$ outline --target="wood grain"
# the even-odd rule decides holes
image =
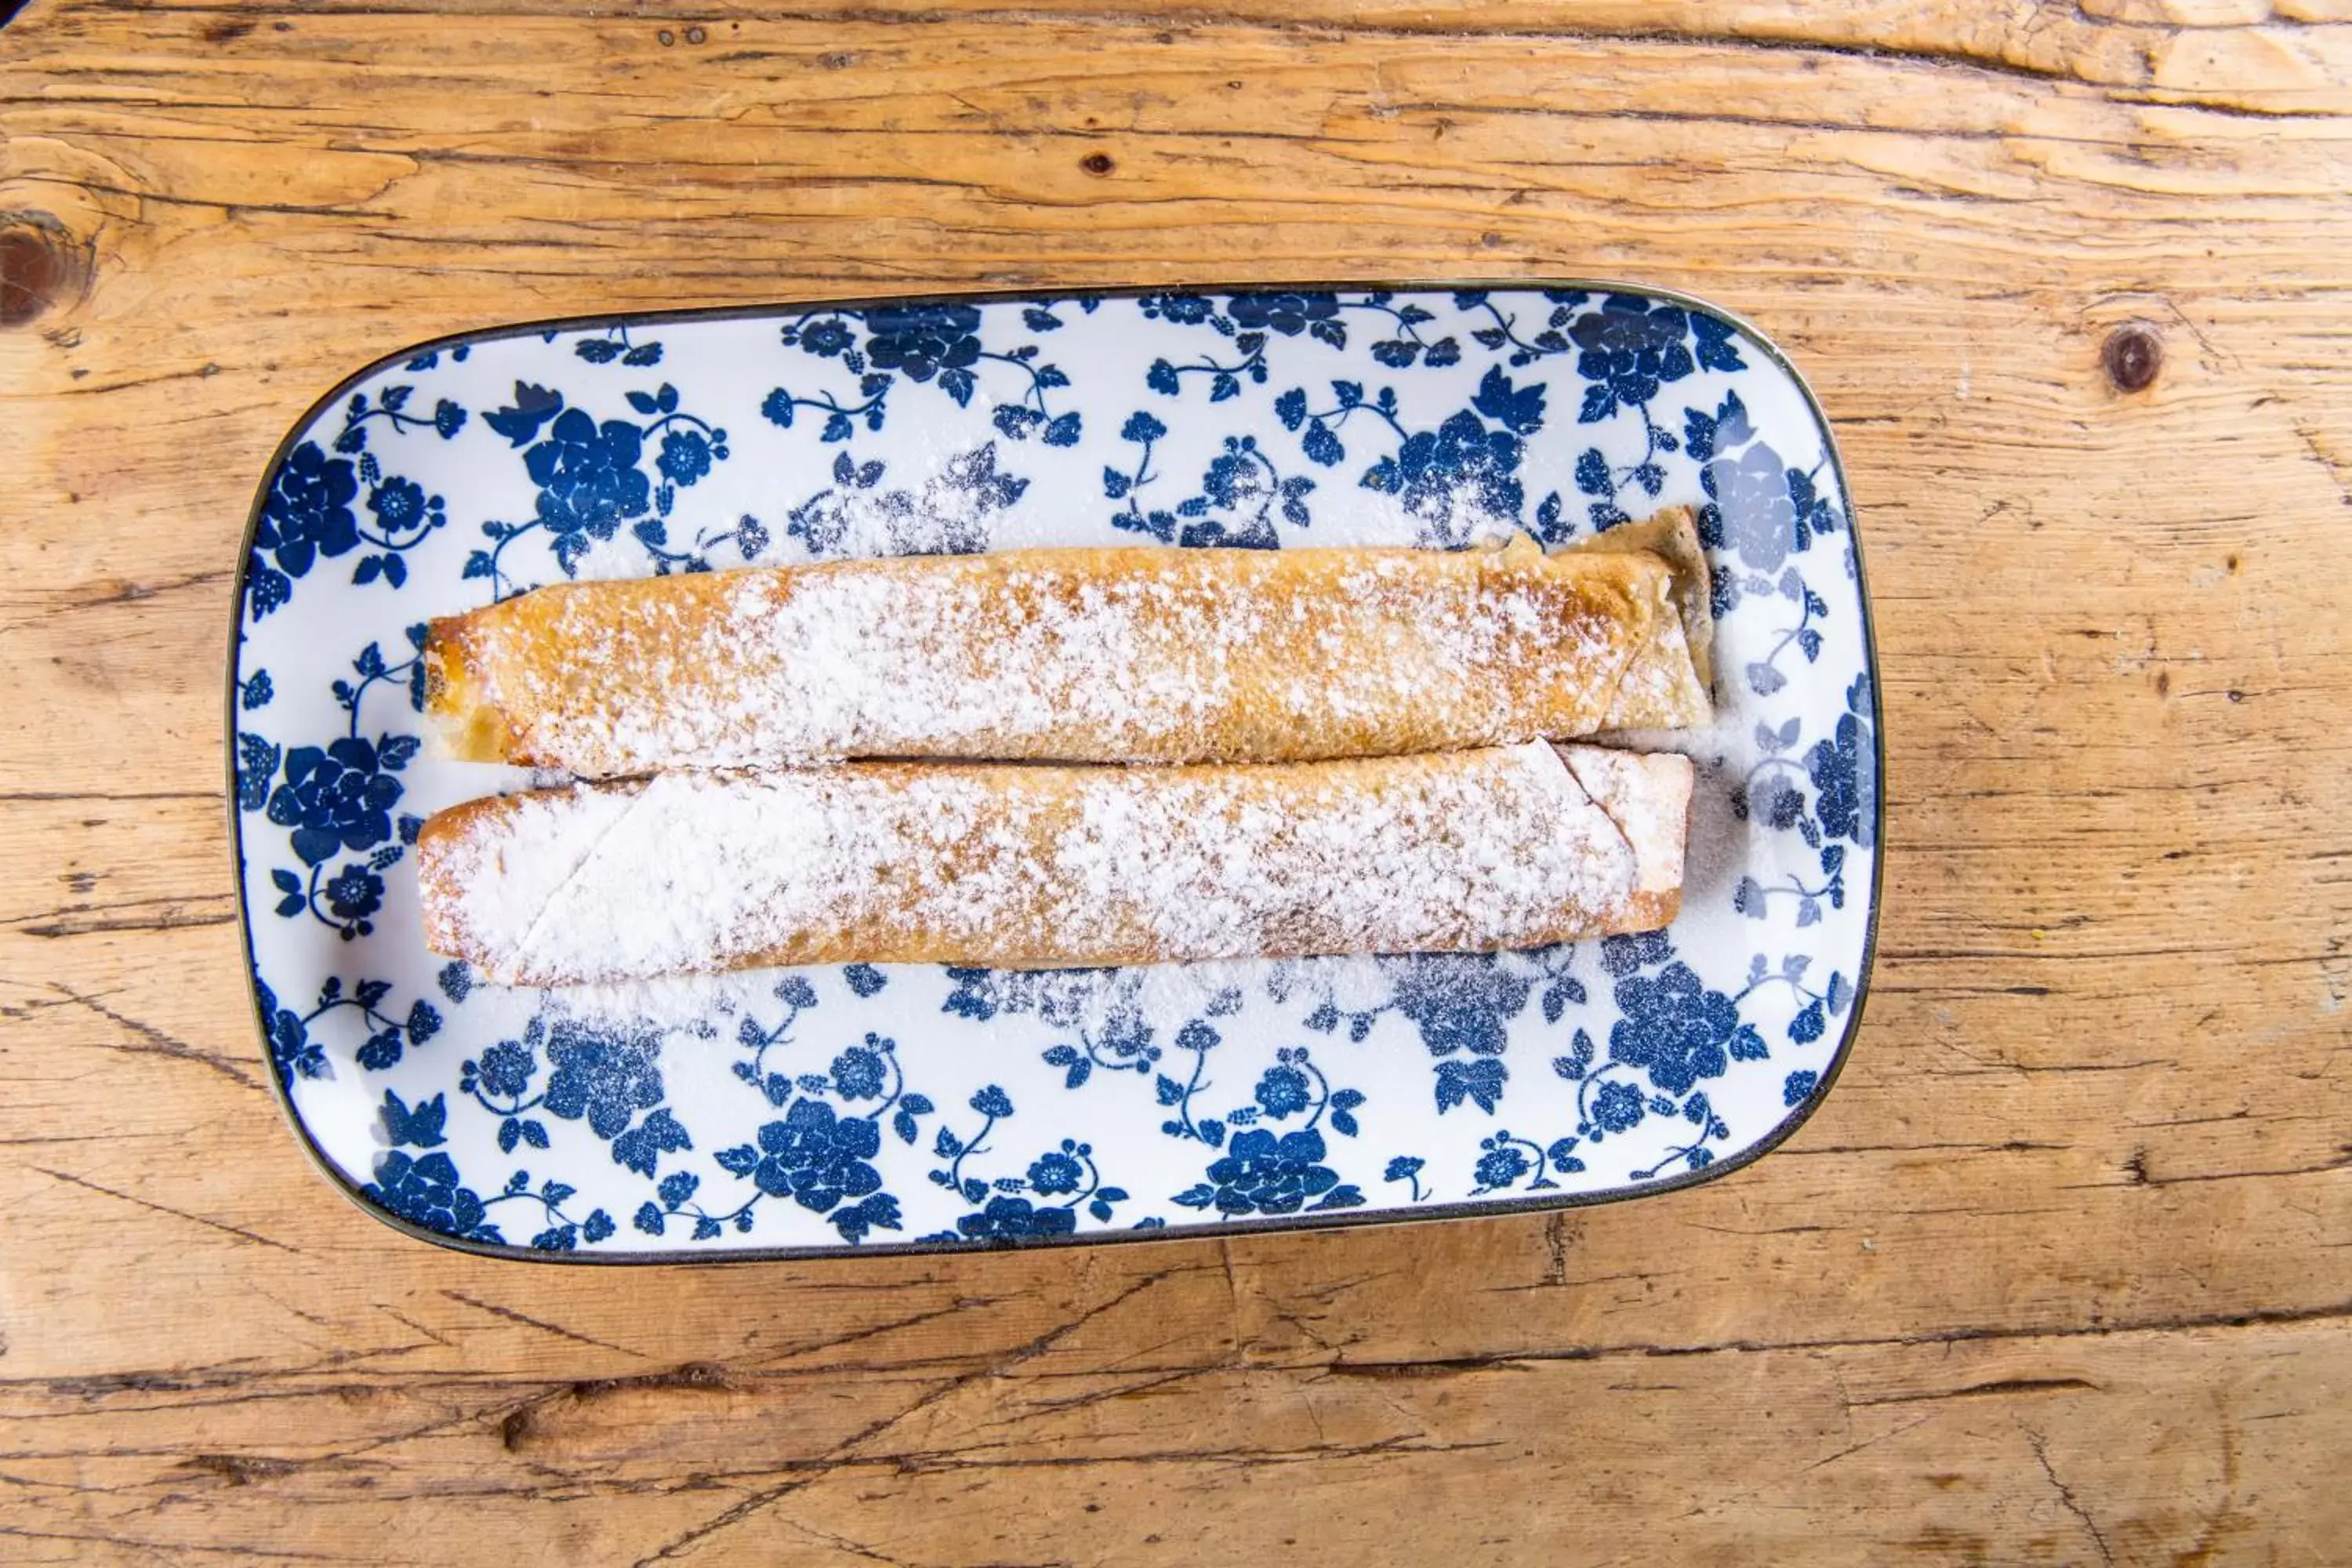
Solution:
[[[2336,565],[2352,516],[2352,9],[2335,0],[1805,5],[1769,0],[1180,2],[1131,12],[1045,4],[636,5],[593,17],[526,0],[158,6],[36,0],[0,42],[0,1555],[12,1561],[1110,1563],[1285,1562],[2325,1563],[2352,1541],[2352,1494],[2330,1479],[2352,1434],[2351,597]],[[263,461],[304,406],[349,369],[424,336],[534,317],[963,286],[1563,273],[1623,276],[1696,290],[1759,321],[1806,367],[1843,441],[1875,592],[1890,765],[1885,930],[1867,1025],[1836,1094],[1788,1148],[1715,1185],[1579,1215],[1036,1254],[605,1273],[499,1265],[426,1249],[364,1220],[314,1177],[275,1114],[236,967],[217,711],[236,542]],[[2102,368],[2108,334],[2137,322],[2162,346],[2154,384],[2125,394]]]

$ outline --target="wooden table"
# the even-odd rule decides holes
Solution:
[[[514,0],[268,4],[36,0],[0,46],[0,1556],[13,1562],[1171,1563],[2321,1563],[2352,1555],[2352,31],[2344,0],[1815,6],[1778,0],[1537,0],[1441,12],[1402,0],[1224,0],[1137,13],[960,0],[625,7],[593,18]],[[1714,1185],[1577,1215],[1042,1253],[635,1271],[561,1270],[465,1258],[369,1224],[311,1173],[271,1102],[239,966],[225,830],[219,703],[236,550],[252,488],[278,437],[341,374],[417,338],[531,317],[960,286],[1612,274],[1696,290],[1759,321],[1808,369],[1843,438],[1876,595],[1890,766],[1885,926],[1868,1019],[1837,1092],[1787,1149]]]

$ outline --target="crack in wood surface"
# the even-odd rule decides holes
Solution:
[[[243,1227],[210,1218],[111,1188],[73,1173],[38,1165],[26,1167],[54,1180],[224,1234],[244,1241],[300,1257],[302,1249]]]
[[[2103,1531],[2069,1487],[2058,1476],[2047,1455],[2047,1437],[2019,1421],[2019,1428],[2024,1434],[2035,1459],[2063,1508],[2079,1522],[2096,1548],[2102,1563],[2113,1568],[2114,1554]]]
[[[1043,1353],[1086,1325],[1171,1277],[1166,1271],[1147,1275],[1100,1303],[985,1365],[950,1379],[901,1409],[883,1415],[835,1446],[824,1458],[842,1458],[983,1379],[995,1377]],[[751,1517],[809,1484],[813,1478],[795,1478],[746,1497],[726,1510],[664,1542],[650,1555],[638,1559],[633,1568],[641,1568],[688,1553],[703,1542]]]
[[[453,1289],[444,1289],[441,1294],[450,1300],[504,1321],[518,1323],[552,1336],[597,1348],[611,1350],[640,1360],[648,1359],[645,1353],[602,1339],[582,1333],[561,1325]]]
[[[112,1009],[95,997],[53,982],[51,988],[71,1002],[117,1025],[136,1038],[137,1044],[110,1042],[105,1048],[135,1054],[145,1054],[194,1062],[212,1069],[245,1089],[261,1088],[242,1062],[226,1055],[189,1044],[152,1026]]]

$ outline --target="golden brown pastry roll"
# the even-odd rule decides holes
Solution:
[[[1214,959],[1517,948],[1664,925],[1676,911],[1692,773],[1687,760],[1533,742],[1513,747],[1330,763],[1129,768],[1009,764],[853,763],[806,771],[680,773],[477,800],[432,817],[415,847],[428,945],[510,984],[565,984],[780,963],[928,962],[1005,966],[1084,966]]]
[[[1686,511],[1652,527],[1646,547],[1543,552],[1524,536],[1491,550],[1081,548],[855,561],[639,580],[557,584],[433,626],[426,647],[428,706],[445,754],[614,777],[668,768],[768,767],[843,757],[1131,762],[1289,761],[1399,754],[1705,722],[1710,707],[1699,663],[1706,591],[1678,596],[1677,537],[1698,561]]]

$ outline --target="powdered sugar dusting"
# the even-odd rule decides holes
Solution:
[[[1390,970],[1419,960],[1354,955],[1268,960],[1223,960],[1130,966],[991,971],[991,986],[1018,994],[1025,1009],[1053,1022],[1100,1035],[1120,1019],[1139,1018],[1171,1028],[1190,1018],[1224,1013],[1237,999],[1260,994],[1328,995],[1344,1005],[1374,1006],[1390,993]],[[759,969],[569,985],[536,994],[548,1014],[593,1025],[706,1037],[733,1031],[715,1022],[771,1008],[781,975],[798,974],[821,984],[828,977],[822,970]],[[915,984],[914,976],[939,973],[928,966],[875,965],[887,987]]]
[[[1711,701],[1696,670],[1682,619],[1667,596],[1671,587],[1661,584],[1661,602],[1652,621],[1653,633],[1629,660],[1603,725],[1608,730],[1640,727],[1677,727],[1706,722],[1711,715]]]
[[[777,963],[898,960],[1003,964],[1126,963],[1324,953],[1483,951],[1533,946],[1615,927],[1640,874],[1633,847],[1548,744],[1342,763],[1160,770],[869,765],[758,775],[690,773],[504,798],[435,821],[417,847],[429,928],[442,944],[509,983],[571,984]]]
[[[1617,699],[1638,653],[1651,707],[1687,695],[1648,674],[1659,646],[1688,668],[1679,637],[1659,637],[1673,615],[1662,563],[1648,556],[1547,557],[1525,538],[1501,549],[1452,554],[1415,550],[1321,551],[1042,550],[557,587],[483,611],[462,624],[470,695],[497,709],[519,754],[593,777],[618,776],[667,767],[766,767],[847,756],[1175,762],[1380,755],[1588,734],[1606,723],[1679,722],[1684,715]]]
[[[1564,759],[1577,781],[1623,832],[1635,858],[1635,890],[1646,893],[1678,893],[1682,886],[1692,771],[1686,759],[1671,755],[1642,755],[1594,747],[1566,748]]]

